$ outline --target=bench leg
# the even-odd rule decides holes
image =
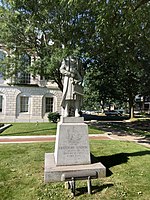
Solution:
[[[70,189],[70,182],[66,181],[68,182],[65,182],[65,189]]]
[[[75,195],[75,181],[73,177],[72,176],[72,180],[68,183],[70,183],[71,194],[72,193],[74,197]]]
[[[91,188],[92,186],[91,181],[91,177],[89,176],[87,181],[88,193],[89,194],[91,194]]]

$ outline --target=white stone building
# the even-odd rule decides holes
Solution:
[[[49,112],[59,112],[60,114],[60,104],[62,93],[54,82],[51,81],[41,80],[39,76],[33,78],[30,74],[20,74],[23,75],[20,79],[21,80],[20,84],[9,84],[12,82],[12,78],[8,80],[4,80],[1,72],[0,75],[0,123],[5,122],[47,122],[48,120],[47,116]],[[0,45],[0,59],[4,59],[2,58],[7,55],[7,51],[5,51]]]

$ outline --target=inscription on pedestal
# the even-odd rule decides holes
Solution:
[[[65,160],[68,159],[73,159],[73,162],[77,162],[80,161],[81,157],[81,155],[85,153],[85,154],[88,153],[88,149],[87,146],[68,146],[62,147],[64,146],[60,147],[59,148],[59,149],[62,153]]]
[[[58,124],[58,125],[55,149],[55,159],[56,165],[64,165],[83,164],[89,164],[90,162],[90,152],[88,138],[88,128],[86,124],[82,123],[75,123],[77,124],[69,123],[62,123]]]

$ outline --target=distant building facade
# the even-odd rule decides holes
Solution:
[[[140,95],[137,95],[135,98],[135,111],[140,112],[144,112],[148,114],[150,114],[150,96],[146,96],[144,97]]]
[[[17,75],[16,76],[9,79],[5,80],[4,79],[1,72],[0,73],[0,122],[47,122],[48,120],[47,116],[49,112],[59,112],[60,114],[60,104],[62,93],[59,89],[57,85],[57,84],[52,81],[48,81],[43,78],[39,76],[34,77],[30,74],[24,73],[17,73]],[[0,59],[2,60],[8,53],[6,49],[1,46],[0,47]]]

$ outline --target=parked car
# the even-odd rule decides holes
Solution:
[[[113,110],[109,110],[104,112],[106,116],[121,116],[122,114],[118,111]]]

